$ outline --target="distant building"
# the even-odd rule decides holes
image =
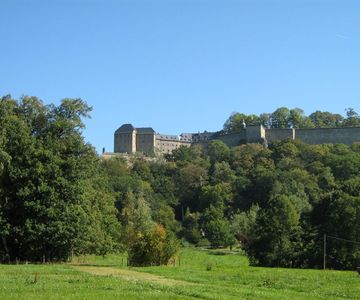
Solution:
[[[296,129],[292,128],[282,129],[268,129],[261,126],[244,126],[239,132],[227,134],[222,132],[185,133],[178,135],[163,134],[157,133],[151,127],[141,128],[136,128],[130,124],[124,124],[114,132],[114,153],[126,153],[130,154],[134,153],[155,154],[159,154],[170,153],[181,146],[189,147],[193,144],[201,144],[206,147],[209,141],[214,140],[221,140],[230,147],[248,143],[260,143],[264,145],[274,141],[288,139],[298,139],[309,144],[337,143],[341,143],[350,145],[355,142],[360,141],[360,127],[330,128]]]
[[[156,133],[153,129],[149,127],[145,128],[136,128],[130,124],[124,124],[119,128],[115,131],[114,138],[114,153],[126,153],[130,154],[140,152],[147,154],[165,153],[169,153],[181,146],[190,146],[192,138],[190,134],[173,135]]]

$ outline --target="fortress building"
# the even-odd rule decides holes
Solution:
[[[282,129],[265,128],[261,125],[257,126],[244,126],[239,132],[227,134],[220,132],[186,133],[179,135],[169,135],[156,133],[151,127],[141,128],[136,128],[129,124],[124,124],[114,132],[114,153],[126,153],[130,154],[138,152],[146,154],[159,154],[169,153],[181,146],[189,146],[193,144],[201,144],[205,146],[212,140],[220,140],[230,147],[248,143],[259,143],[266,145],[274,141],[286,139],[298,139],[308,144],[341,143],[351,145],[352,143],[360,141],[360,127],[328,128],[296,129],[292,128]]]
[[[119,128],[115,131],[114,138],[114,153],[126,153],[131,154],[137,152],[141,152],[147,154],[165,153],[169,153],[173,150],[182,146],[190,146],[192,142],[192,135],[190,134],[173,135],[156,133],[151,127],[141,128],[136,128],[129,124],[124,124]]]

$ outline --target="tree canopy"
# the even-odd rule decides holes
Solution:
[[[93,148],[84,142],[81,132],[84,126],[82,118],[87,116],[91,109],[82,99],[64,99],[59,106],[45,105],[35,97],[24,97],[18,101],[5,97],[0,100],[0,163],[1,168],[0,181],[0,220],[2,240],[0,254],[1,260],[66,260],[71,254],[92,253],[102,254],[114,250],[118,225],[112,196],[107,187],[107,176],[99,171],[98,157]]]
[[[247,115],[243,113],[235,112],[228,118],[224,124],[223,129],[225,132],[230,133],[237,132],[243,128],[244,121],[247,126],[256,125],[262,125],[266,128],[325,128],[348,127],[360,126],[360,117],[356,111],[352,108],[346,108],[346,117],[336,113],[332,113],[325,111],[316,111],[306,116],[304,111],[300,108],[296,108],[290,109],[286,107],[281,107],[270,113],[263,113],[258,116],[253,114]]]

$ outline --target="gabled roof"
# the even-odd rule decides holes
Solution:
[[[115,132],[115,134],[122,133],[126,133],[134,131],[135,129],[132,124],[123,124],[122,126],[118,128]]]

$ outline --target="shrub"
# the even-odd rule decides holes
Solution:
[[[163,265],[167,264],[171,257],[178,251],[179,245],[178,241],[170,234],[166,230],[162,225],[156,223],[150,231],[143,234],[138,234],[132,242],[128,250],[129,266],[156,266]]]

